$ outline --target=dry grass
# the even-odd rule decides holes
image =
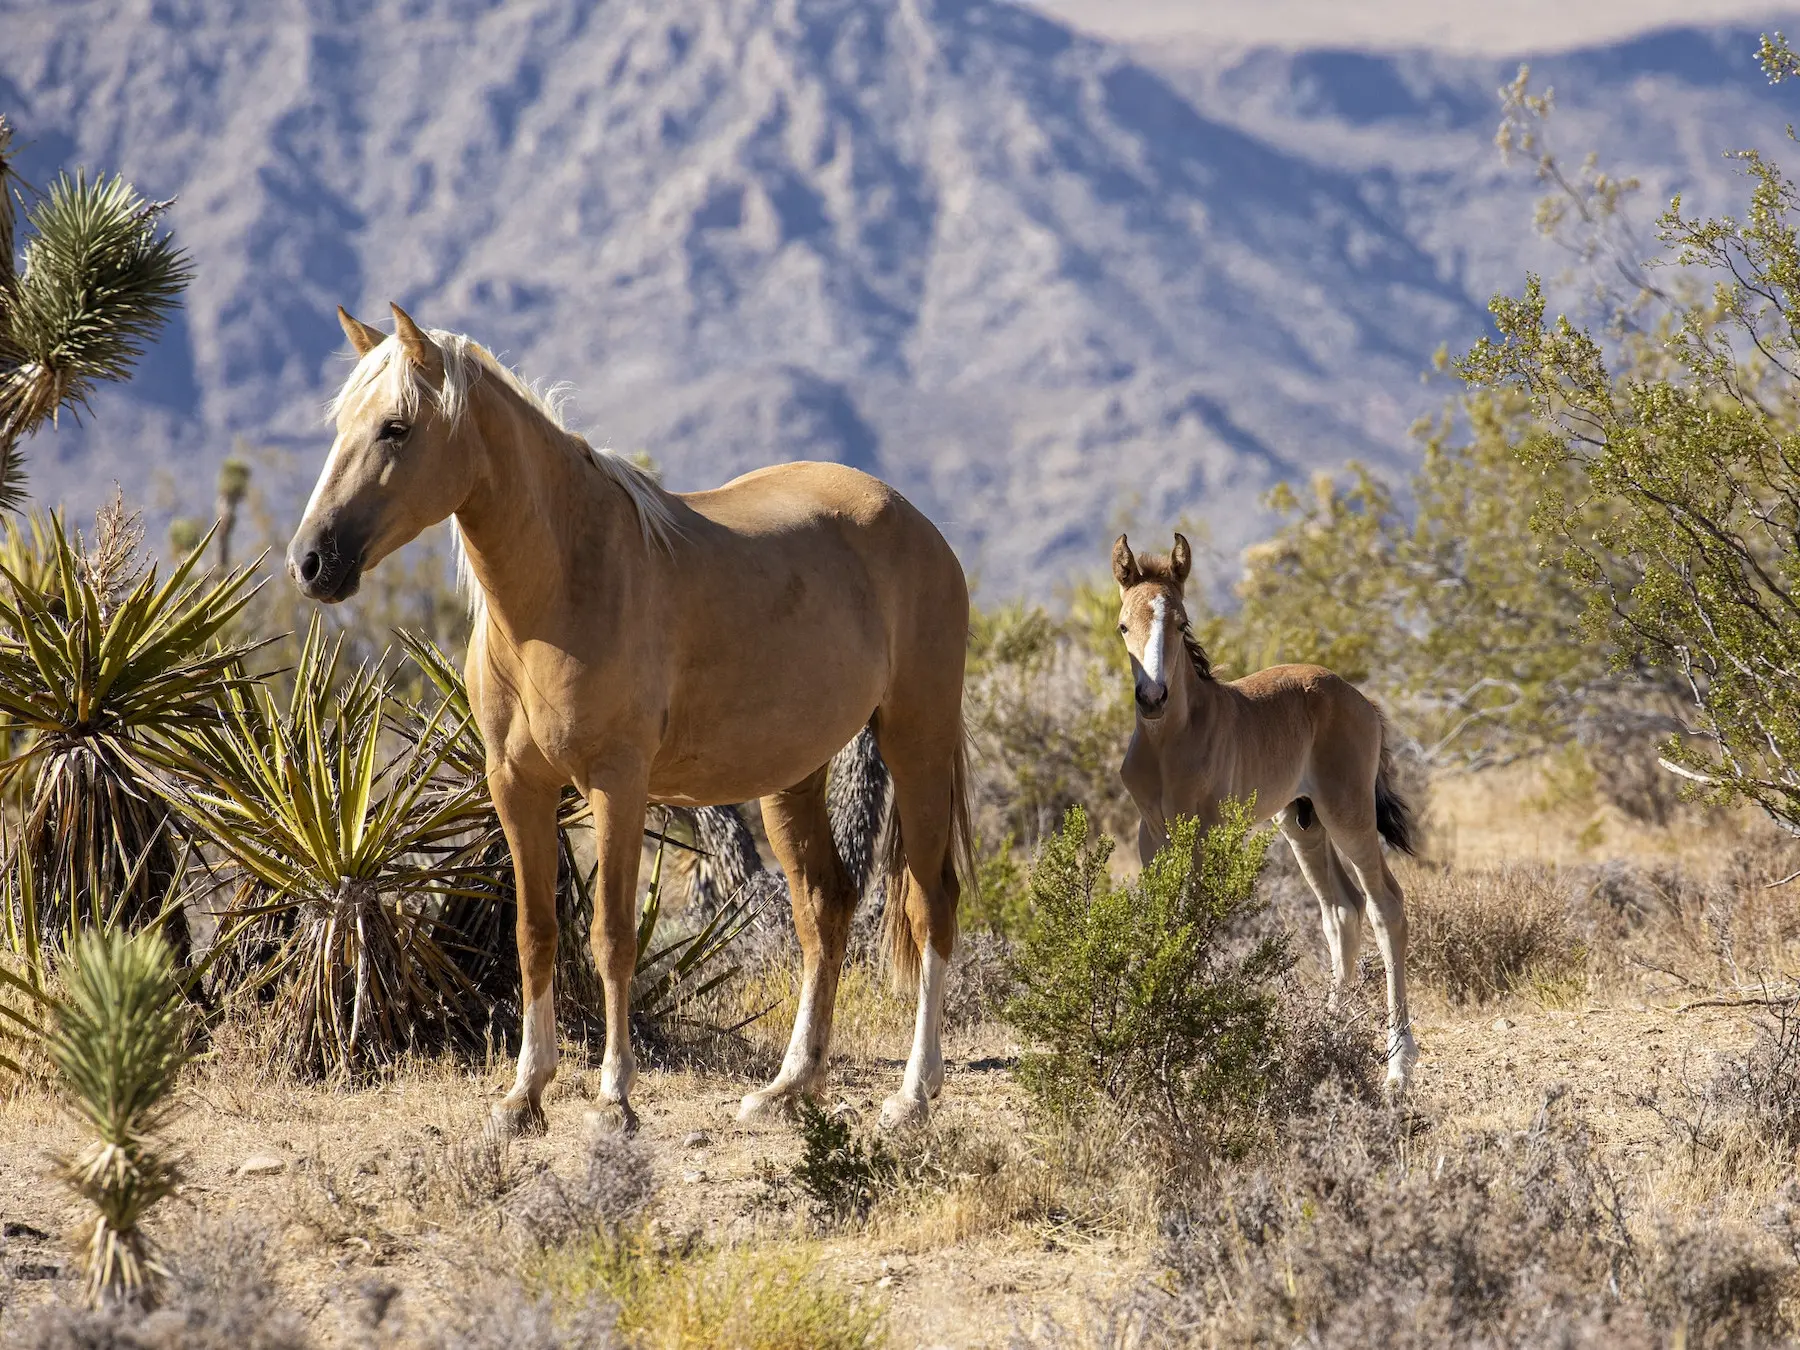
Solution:
[[[1420,985],[1440,991],[1452,1004],[1478,1004],[1521,993],[1549,1006],[1566,1006],[1586,992],[1586,948],[1557,874],[1542,867],[1514,865],[1481,870],[1406,868],[1402,882],[1407,898],[1409,976]]]

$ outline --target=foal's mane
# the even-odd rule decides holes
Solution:
[[[1165,555],[1143,554],[1136,557],[1136,564],[1143,582],[1160,586],[1175,606],[1182,643],[1197,677],[1204,681],[1215,680],[1208,655],[1193,632],[1183,598],[1183,580],[1177,577],[1171,558]]]
[[[442,356],[443,379],[435,391],[425,384],[414,364],[404,358],[396,338],[390,336],[362,356],[329,406],[328,415],[333,421],[348,398],[384,379],[404,416],[413,417],[423,399],[431,398],[440,414],[453,428],[467,412],[470,392],[482,378],[494,378],[562,433],[571,438],[629,500],[637,516],[646,546],[669,551],[680,529],[668,494],[650,474],[610,449],[594,447],[567,426],[562,413],[573,386],[558,383],[539,390],[467,336],[442,330],[427,330]],[[474,617],[478,618],[486,600],[469,567],[461,529],[452,519],[456,576]]]

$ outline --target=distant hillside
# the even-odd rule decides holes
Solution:
[[[1265,527],[1255,503],[1272,483],[1356,456],[1400,474],[1413,457],[1405,428],[1445,395],[1418,378],[1438,344],[1463,345],[1482,329],[1487,294],[1555,261],[1529,238],[1531,182],[1492,153],[1493,93],[1515,63],[1338,52],[1136,53],[989,0],[854,0],[304,4],[198,0],[120,21],[114,6],[72,1],[9,14],[0,55],[0,102],[33,145],[23,168],[40,183],[65,162],[121,169],[149,194],[181,196],[172,221],[200,267],[184,316],[132,385],[103,397],[91,428],[41,436],[31,448],[36,489],[87,506],[117,478],[136,496],[199,510],[234,435],[289,452],[283,499],[298,504],[327,446],[319,409],[343,371],[336,302],[380,322],[390,295],[430,324],[467,330],[535,378],[572,381],[595,440],[653,453],[673,487],[699,487],[779,458],[832,457],[889,477],[941,522],[990,599],[1097,571],[1119,521],[1159,535],[1180,515],[1205,522],[1223,561]],[[1754,71],[1751,34],[1682,32],[1545,61],[1566,110],[1562,143],[1642,174],[1654,199],[1679,186],[1719,205],[1733,201],[1720,149],[1753,142],[1778,148],[1795,100]]]

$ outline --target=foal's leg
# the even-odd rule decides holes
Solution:
[[[1319,902],[1322,926],[1331,958],[1333,978],[1332,1001],[1334,1007],[1354,980],[1361,939],[1363,898],[1351,885],[1337,859],[1330,838],[1315,814],[1306,826],[1301,825],[1301,814],[1290,806],[1275,815],[1276,823],[1289,844],[1304,877]]]
[[[625,1130],[634,1131],[638,1121],[628,1101],[635,1078],[635,1062],[630,1042],[630,998],[637,954],[636,933],[637,890],[647,798],[642,780],[608,776],[605,787],[590,784],[589,797],[596,835],[597,865],[592,945],[604,988],[606,1035],[599,1091],[602,1101],[617,1107]]]
[[[1387,974],[1388,1030],[1388,1085],[1394,1092],[1405,1091],[1418,1056],[1408,1012],[1405,969],[1408,933],[1402,892],[1382,854],[1379,837],[1371,821],[1366,831],[1347,841],[1340,839],[1337,845],[1347,867],[1370,903],[1370,919]]]
[[[767,1087],[744,1098],[737,1118],[746,1122],[795,1097],[814,1095],[823,1083],[839,978],[848,942],[856,896],[833,841],[826,802],[826,769],[822,768],[803,783],[762,800],[762,815],[770,843],[787,877],[795,925],[803,953],[802,991],[790,1043],[778,1074]]]
[[[528,783],[504,767],[489,771],[490,791],[512,856],[517,900],[516,932],[522,991],[522,1036],[515,1087],[493,1111],[493,1129],[502,1136],[542,1131],[546,1124],[540,1098],[544,1087],[555,1075],[558,1053],[553,988],[558,929],[555,898],[558,857],[556,818],[559,790],[555,785]]]

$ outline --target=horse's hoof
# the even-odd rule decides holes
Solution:
[[[915,1098],[898,1093],[885,1100],[880,1117],[880,1128],[891,1131],[924,1125],[929,1116],[929,1098],[923,1096]]]
[[[793,1110],[793,1097],[787,1092],[767,1089],[745,1095],[735,1116],[739,1124],[764,1123],[791,1115]]]
[[[604,1105],[586,1112],[583,1118],[584,1129],[590,1137],[621,1135],[628,1137],[635,1136],[639,1128],[639,1118],[627,1101]]]
[[[525,1099],[515,1101],[509,1098],[494,1106],[490,1115],[486,1132],[488,1138],[497,1142],[503,1142],[522,1137],[544,1135],[547,1131],[547,1118],[541,1104]]]

